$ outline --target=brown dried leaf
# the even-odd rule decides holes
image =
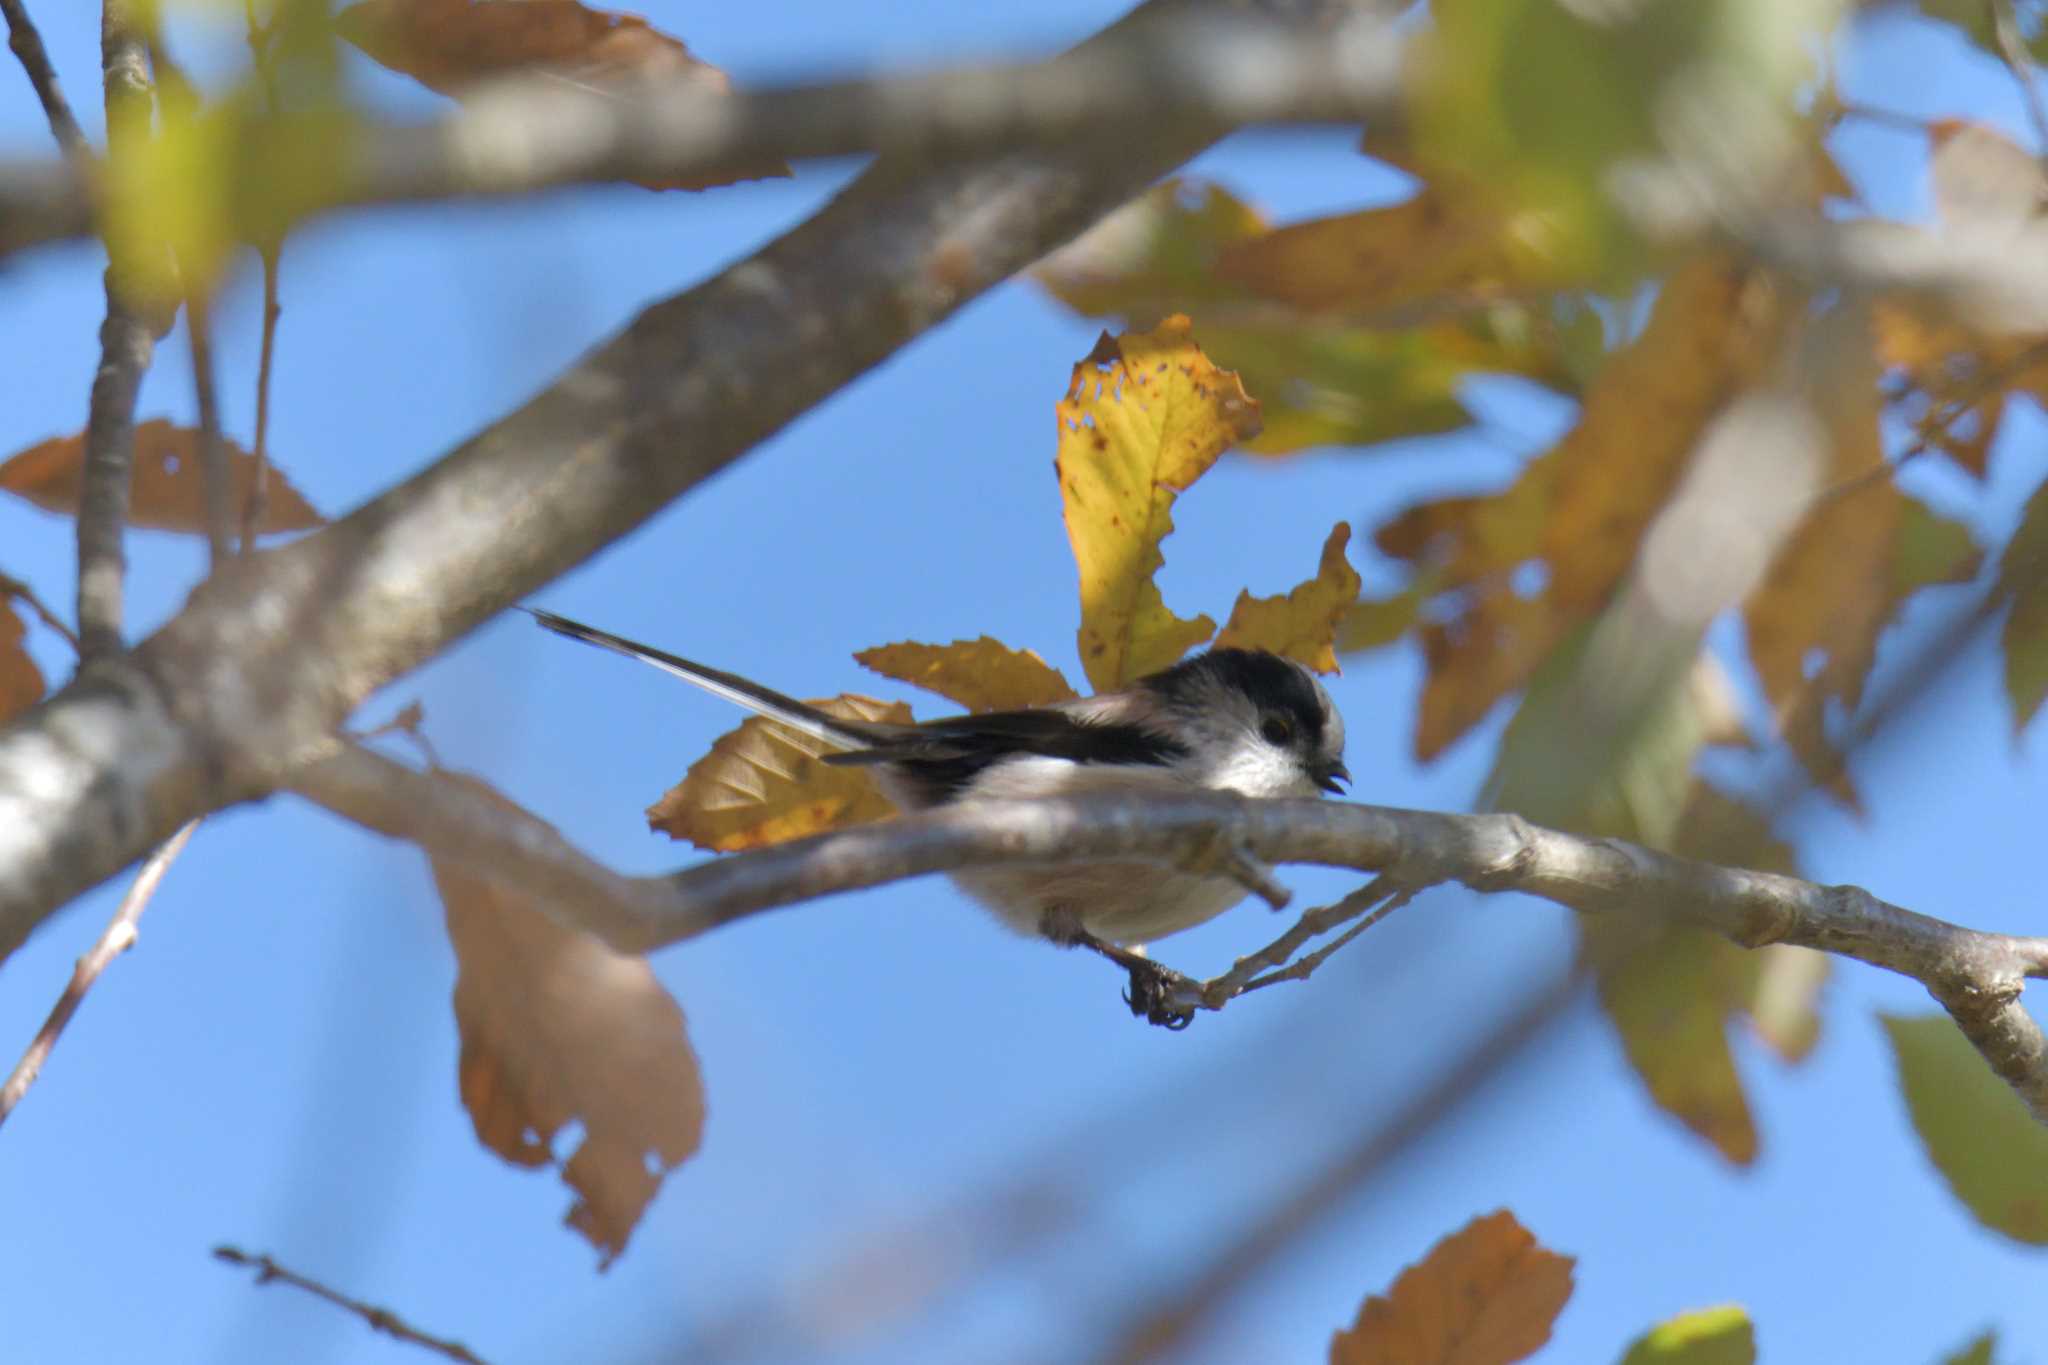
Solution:
[[[1291,658],[1321,674],[1335,673],[1338,668],[1333,646],[1338,627],[1357,602],[1362,583],[1345,554],[1352,529],[1342,521],[1335,526],[1324,544],[1317,574],[1283,596],[1255,599],[1246,591],[1241,591],[1225,626],[1214,642],[1215,646],[1262,649]]]
[[[889,818],[895,811],[861,768],[829,765],[818,761],[830,745],[757,716],[716,740],[710,752],[690,768],[683,780],[646,811],[650,827],[709,850],[729,852],[777,843],[828,830]],[[840,718],[909,724],[909,707],[850,694],[812,704]]]
[[[1217,263],[1220,278],[1305,312],[1401,315],[1420,308],[1431,313],[1587,285],[1583,270],[1563,260],[1549,234],[1554,222],[1540,213],[1506,214],[1477,186],[1453,177],[1425,185],[1415,197],[1389,206],[1290,225],[1225,249]]]
[[[441,93],[457,97],[483,80],[520,71],[548,72],[575,83],[601,85],[625,80],[699,84],[719,93],[729,92],[731,82],[722,70],[695,57],[683,42],[654,29],[641,16],[588,8],[574,0],[363,0],[336,15],[337,31],[375,60]],[[789,177],[786,163],[771,162],[729,168],[720,174],[693,179],[636,182],[652,189],[704,189],[750,179]]]
[[[26,630],[12,603],[0,597],[0,723],[30,707],[42,698],[45,690],[45,680],[24,646]]]
[[[1332,1337],[1330,1365],[1509,1365],[1534,1353],[1548,1341],[1552,1324],[1571,1294],[1573,1259],[1542,1249],[1512,1215],[1504,1210],[1477,1218],[1436,1245],[1425,1260],[1404,1270],[1386,1296],[1368,1297],[1352,1327]]]
[[[1600,609],[1635,558],[1642,536],[1674,487],[1702,431],[1729,396],[1752,379],[1771,352],[1783,305],[1759,274],[1723,256],[1697,256],[1667,280],[1641,336],[1611,357],[1592,382],[1575,426],[1556,447],[1530,463],[1515,484],[1498,495],[1451,498],[1413,508],[1380,529],[1375,538],[1382,551],[1434,576],[1449,612],[1420,629],[1428,669],[1414,744],[1419,759],[1433,758],[1486,714],[1501,697],[1525,684],[1556,645]],[[1525,597],[1513,580],[1524,565],[1547,569],[1548,582]]]
[[[1935,583],[1969,581],[1981,558],[1966,533],[1904,496],[1888,477],[1822,500],[1781,551],[1743,609],[1750,655],[1791,750],[1837,797],[1853,807],[1856,799],[1823,727],[1831,703],[1853,714],[1861,699],[1884,630],[1913,591]],[[1825,397],[1832,437],[1832,480],[1850,481],[1884,468],[1874,372],[1852,366]]]
[[[599,1249],[604,1266],[616,1258],[666,1175],[699,1148],[706,1113],[701,1079],[682,1013],[642,957],[617,954],[592,936],[565,927],[509,885],[478,876],[466,865],[434,860],[433,867],[459,969],[453,1004],[461,1037],[460,1092],[480,1142],[515,1164],[530,1167],[555,1163],[554,1138],[571,1121],[582,1125],[581,1144],[562,1167],[562,1177],[579,1197],[565,1220]],[[442,774],[508,806],[501,795],[475,778]]]
[[[194,533],[207,530],[204,479],[198,453],[198,431],[155,418],[137,425],[135,432],[129,525]],[[16,494],[49,511],[75,516],[81,496],[85,433],[39,442],[0,465],[0,490]],[[266,480],[267,504],[260,531],[266,533],[305,530],[326,523],[272,464]],[[245,504],[256,468],[254,456],[223,437],[228,459],[231,504],[238,510]]]
[[[1175,499],[1211,468],[1223,451],[1259,430],[1259,408],[1233,373],[1215,368],[1194,341],[1188,318],[1176,314],[1150,333],[1103,334],[1093,353],[1075,366],[1067,395],[1057,406],[1059,442],[1056,464],[1069,536],[1079,572],[1082,614],[1078,649],[1095,690],[1106,692],[1172,663],[1213,634],[1216,624],[1205,616],[1184,620],[1167,609],[1153,577],[1164,562],[1158,544],[1172,529],[1171,508]]]
[[[975,640],[939,645],[904,642],[856,652],[854,659],[868,669],[944,696],[975,712],[1021,709],[1070,700],[1077,696],[1062,674],[1030,650],[1015,650],[986,635]]]

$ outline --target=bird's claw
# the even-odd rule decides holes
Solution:
[[[1191,1023],[1195,1012],[1193,1007],[1176,1001],[1175,995],[1179,974],[1147,962],[1144,966],[1130,966],[1130,987],[1122,996],[1134,1016],[1172,1031],[1182,1031]]]

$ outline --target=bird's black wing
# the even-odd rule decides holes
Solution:
[[[1130,723],[1090,721],[1051,707],[944,718],[919,725],[855,751],[825,755],[823,762],[845,765],[890,763],[925,787],[929,804],[955,798],[980,772],[1000,759],[1023,755],[1051,757],[1078,763],[1166,764],[1187,753],[1184,746],[1149,729]]]

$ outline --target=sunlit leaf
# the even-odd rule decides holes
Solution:
[[[1317,672],[1327,674],[1338,671],[1332,644],[1340,621],[1355,607],[1362,582],[1345,554],[1351,531],[1347,523],[1336,524],[1323,547],[1317,574],[1283,596],[1253,598],[1248,591],[1241,591],[1228,621],[1213,643],[1218,647],[1261,649],[1289,657]]]
[[[1668,279],[1640,338],[1617,353],[1599,373],[1574,427],[1555,448],[1530,463],[1511,487],[1499,494],[1450,498],[1414,507],[1380,529],[1375,538],[1382,551],[1436,577],[1443,609],[1420,629],[1428,669],[1414,744],[1418,758],[1433,758],[1480,719],[1505,694],[1525,684],[1555,645],[1600,610],[1635,558],[1643,534],[1670,494],[1703,430],[1731,392],[1755,375],[1769,353],[1781,306],[1774,293],[1747,269],[1721,257],[1700,257]],[[1545,575],[1539,586],[1525,588],[1519,578],[1533,568]]]
[[[832,750],[825,742],[756,716],[714,742],[711,752],[691,766],[683,780],[647,810],[649,826],[712,851],[733,852],[890,817],[895,810],[861,768],[823,764],[818,757]],[[907,724],[912,717],[908,706],[852,695],[811,703],[827,713],[845,718]]]
[[[2048,1246],[2048,1130],[2034,1120],[2023,1101],[1994,1072],[1947,1015],[1880,1016],[1891,1042],[1907,1106],[1928,1155],[1955,1195],[1983,1225],[2024,1243]]]
[[[1353,1326],[1332,1337],[1330,1365],[1505,1365],[1526,1358],[1547,1343],[1555,1318],[1571,1294],[1573,1259],[1547,1251],[1505,1210],[1477,1218],[1436,1245],[1425,1259],[1403,1271],[1386,1295],[1367,1297]]]
[[[1389,598],[1363,598],[1351,605],[1340,619],[1335,648],[1342,654],[1378,648],[1396,642],[1414,628],[1427,595],[1419,584]]]
[[[176,531],[206,531],[205,479],[198,451],[198,431],[156,418],[136,425],[130,489],[129,524]],[[0,465],[0,491],[11,492],[47,510],[75,516],[81,495],[85,436],[81,434],[39,442]],[[265,533],[310,529],[325,522],[273,465],[267,476],[265,513],[259,529]],[[230,480],[230,503],[238,518],[252,484],[256,465],[253,455],[224,437]]]
[[[1660,1324],[1633,1343],[1622,1359],[1621,1365],[1752,1365],[1756,1358],[1753,1327],[1745,1311],[1738,1306],[1728,1305],[1682,1313]]]
[[[628,80],[699,86],[720,94],[731,89],[725,72],[695,57],[684,43],[655,29],[639,16],[589,8],[573,0],[363,0],[336,15],[337,29],[375,60],[439,92],[458,96],[481,81],[515,72],[538,71],[582,85],[603,85]],[[744,180],[791,175],[786,163],[775,162],[734,168],[713,177],[644,183],[650,188],[700,189]]]
[[[1019,709],[1073,699],[1077,695],[1060,672],[1030,650],[1015,650],[985,635],[975,640],[936,645],[905,642],[860,651],[853,656],[865,668],[949,698],[973,712]]]
[[[0,595],[0,723],[33,705],[45,694],[45,680],[24,647],[26,630],[11,601]]]
[[[1210,617],[1180,618],[1167,608],[1153,577],[1164,563],[1158,544],[1172,530],[1171,505],[1230,445],[1258,431],[1259,409],[1234,374],[1215,368],[1194,341],[1187,318],[1176,316],[1149,333],[1104,334],[1092,355],[1075,366],[1067,397],[1058,404],[1059,451],[1056,463],[1069,537],[1079,572],[1082,620],[1078,649],[1095,690],[1108,691],[1172,663],[1215,632]]]
[[[598,1248],[606,1265],[618,1255],[667,1173],[698,1150],[706,1111],[700,1075],[681,1012],[642,957],[618,954],[588,934],[565,927],[513,886],[480,875],[464,864],[434,860],[433,868],[458,966],[454,1005],[461,1040],[460,1093],[480,1141],[515,1165],[560,1165],[563,1179],[579,1196],[566,1221]],[[562,1162],[552,1144],[572,1122],[582,1129],[577,1149]],[[441,774],[499,802],[505,799],[475,779]]]

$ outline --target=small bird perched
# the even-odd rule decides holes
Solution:
[[[1039,707],[896,724],[841,719],[747,679],[533,608],[526,608],[545,629],[640,660],[837,749],[822,761],[870,767],[886,797],[909,812],[975,799],[1027,799],[1091,794],[1229,792],[1257,798],[1300,797],[1343,790],[1343,720],[1313,673],[1291,660],[1262,651],[1213,648],[1112,692]],[[1059,866],[975,869],[952,873],[953,881],[1013,929],[1101,953],[1130,971],[1132,1013],[1178,1028],[1189,1016],[1165,1004],[1169,973],[1124,945],[1140,945],[1207,921],[1244,899],[1246,888],[1233,878],[1201,875],[1147,862],[1093,862]]]

